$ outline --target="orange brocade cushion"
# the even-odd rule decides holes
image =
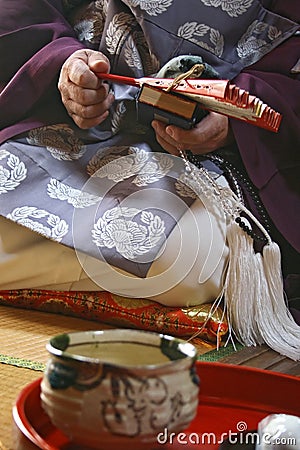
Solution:
[[[201,339],[220,344],[228,332],[228,324],[221,308],[212,308],[212,304],[205,304],[197,306],[183,308],[177,307],[168,307],[151,300],[126,298],[104,291],[97,292],[91,291],[56,291],[27,289],[25,290],[18,290],[0,291],[0,304],[5,305],[62,314],[84,319],[107,323],[116,326],[122,326],[164,333],[185,338],[196,335]]]

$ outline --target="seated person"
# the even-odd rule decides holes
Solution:
[[[139,1],[12,0],[1,5],[0,48],[1,61],[0,128],[0,196],[0,289],[107,290],[131,297],[146,297],[171,306],[190,306],[212,301],[223,295],[225,278],[231,256],[227,238],[228,218],[220,206],[216,211],[208,206],[215,182],[219,187],[230,186],[280,246],[286,292],[293,297],[299,284],[299,235],[295,213],[299,212],[298,172],[299,106],[298,26],[292,1],[242,2],[228,6],[206,0],[187,3]],[[284,116],[278,134],[211,111],[189,131],[154,119],[147,127],[136,120],[136,87],[103,81],[95,74],[108,72],[137,78],[154,75],[172,59],[183,55],[200,57],[213,72],[257,96]],[[186,181],[190,168],[188,160],[182,161],[190,155],[191,161],[208,176],[208,194],[193,190],[195,180]],[[237,276],[236,284],[244,284]]]

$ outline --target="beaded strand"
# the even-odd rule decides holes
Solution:
[[[251,183],[230,163],[223,160],[220,156],[210,155],[204,155],[229,175],[234,187],[234,191],[228,188],[223,188],[219,186],[203,166],[200,160],[195,157],[192,153],[184,151],[180,151],[180,155],[185,162],[186,172],[190,174],[196,182],[201,185],[201,190],[207,197],[209,196],[220,203],[225,213],[233,218],[242,230],[248,234],[252,239],[263,242],[264,244],[272,241],[267,230],[270,226],[262,226],[258,220],[245,206],[241,187],[237,179],[238,176],[242,181],[249,194],[253,200],[256,208],[263,222],[266,223],[266,215],[265,211],[252,187]],[[262,232],[262,235],[257,234],[243,219],[239,212],[244,211],[249,216]],[[197,176],[190,163],[197,167],[199,172]],[[236,175],[232,174],[234,170]],[[205,178],[207,182],[202,179]]]

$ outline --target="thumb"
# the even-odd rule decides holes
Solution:
[[[108,73],[110,69],[110,64],[108,59],[105,55],[100,52],[97,52],[93,51],[95,52],[90,53],[88,59],[88,65],[93,72]]]

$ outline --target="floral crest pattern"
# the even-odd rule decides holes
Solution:
[[[20,184],[26,178],[27,174],[27,169],[24,162],[20,161],[20,158],[4,149],[0,149],[0,161],[7,158],[6,162],[7,168],[0,164],[0,195],[16,189]]]
[[[254,52],[260,51],[263,47],[265,51],[265,49],[270,46],[271,42],[280,36],[281,32],[276,27],[268,25],[267,23],[261,22],[256,20],[249,26],[246,32],[242,37],[238,43],[237,50],[238,55],[242,58],[246,58]],[[269,43],[264,39],[255,37],[262,34],[267,29],[267,38],[269,39]]]
[[[253,0],[243,0],[239,1],[235,0],[201,0],[204,5],[214,7],[216,8],[221,7],[222,10],[232,17],[237,17],[240,15],[244,14],[251,6],[253,2]]]
[[[83,20],[74,25],[74,30],[76,33],[77,37],[79,41],[87,41],[92,43],[98,40],[98,38],[101,33],[103,29],[101,26],[102,23],[100,22],[85,20]]]
[[[100,200],[99,196],[94,195],[83,191],[83,190],[76,189],[53,178],[52,178],[48,184],[47,188],[47,192],[49,197],[63,201],[65,201],[70,204],[75,208],[84,208],[96,204]]]
[[[137,6],[151,16],[156,16],[164,12],[172,5],[173,1],[174,0],[125,0],[124,3],[131,7],[137,7]]]
[[[143,211],[136,208],[124,207],[117,207],[106,211],[100,219],[95,223],[92,231],[93,241],[98,247],[105,247],[111,249],[113,248],[126,259],[133,260],[138,256],[146,254],[156,246],[163,239],[165,228],[164,221],[157,215],[155,215],[148,211]],[[134,220],[139,215],[141,224]]]
[[[65,124],[59,124],[55,125],[51,125],[31,130],[28,134],[27,141],[29,144],[44,147],[49,151],[52,157],[58,160],[63,160],[70,161],[79,159],[86,153],[86,147],[76,135],[72,128]]]
[[[22,206],[14,209],[11,213],[6,216],[7,218],[32,230],[50,239],[60,242],[67,233],[69,228],[65,220],[54,214],[52,214],[43,209],[31,206]]]
[[[115,109],[112,113],[111,118],[111,130],[113,134],[117,134],[120,130],[124,121],[126,114],[127,109],[124,101],[119,101],[121,102],[118,102]]]
[[[120,53],[122,49],[124,43],[127,37],[130,32],[130,28],[136,24],[135,18],[130,15],[126,13],[121,13],[113,16],[113,18],[108,27],[106,34],[106,41],[107,51],[111,54],[115,55]]]
[[[69,20],[73,27],[79,41],[86,42],[84,43],[91,44],[90,46],[96,48],[96,45],[100,42],[104,27],[108,8],[108,0],[96,0],[80,7],[78,11],[73,12],[69,18]]]
[[[142,63],[135,41],[131,35],[127,41],[126,40],[124,52],[128,66],[133,67],[141,71],[143,67]],[[143,33],[139,32],[135,34],[137,38],[136,42],[138,42],[138,40],[143,40],[144,36]]]
[[[160,154],[152,154],[142,149],[133,146],[128,148],[128,154],[124,156],[120,157],[120,154],[127,150],[127,147],[114,147],[108,156],[102,156],[104,152],[102,150],[96,153],[87,166],[87,170],[89,174],[102,178],[107,178],[117,183],[135,175],[137,176],[131,182],[137,186],[145,186],[155,182],[164,177],[169,172],[173,165],[173,161],[168,155]]]
[[[191,41],[195,43],[201,47],[211,52],[215,55],[221,57],[223,53],[224,45],[224,38],[221,33],[217,30],[209,26],[202,23],[194,22],[187,22],[180,26],[177,32],[178,36]],[[201,37],[206,37],[207,41],[200,40]]]
[[[189,178],[185,172],[184,174],[180,175],[178,179],[175,183],[175,186],[177,194],[184,198],[185,197],[196,199],[197,197],[197,193],[196,195],[195,191],[192,186],[192,180]]]
[[[124,46],[124,55],[126,59],[128,66],[135,68],[138,70],[143,70],[144,75],[149,75],[154,73],[159,70],[159,62],[155,55],[150,54],[144,34],[140,31],[134,31],[129,37],[126,42]]]

